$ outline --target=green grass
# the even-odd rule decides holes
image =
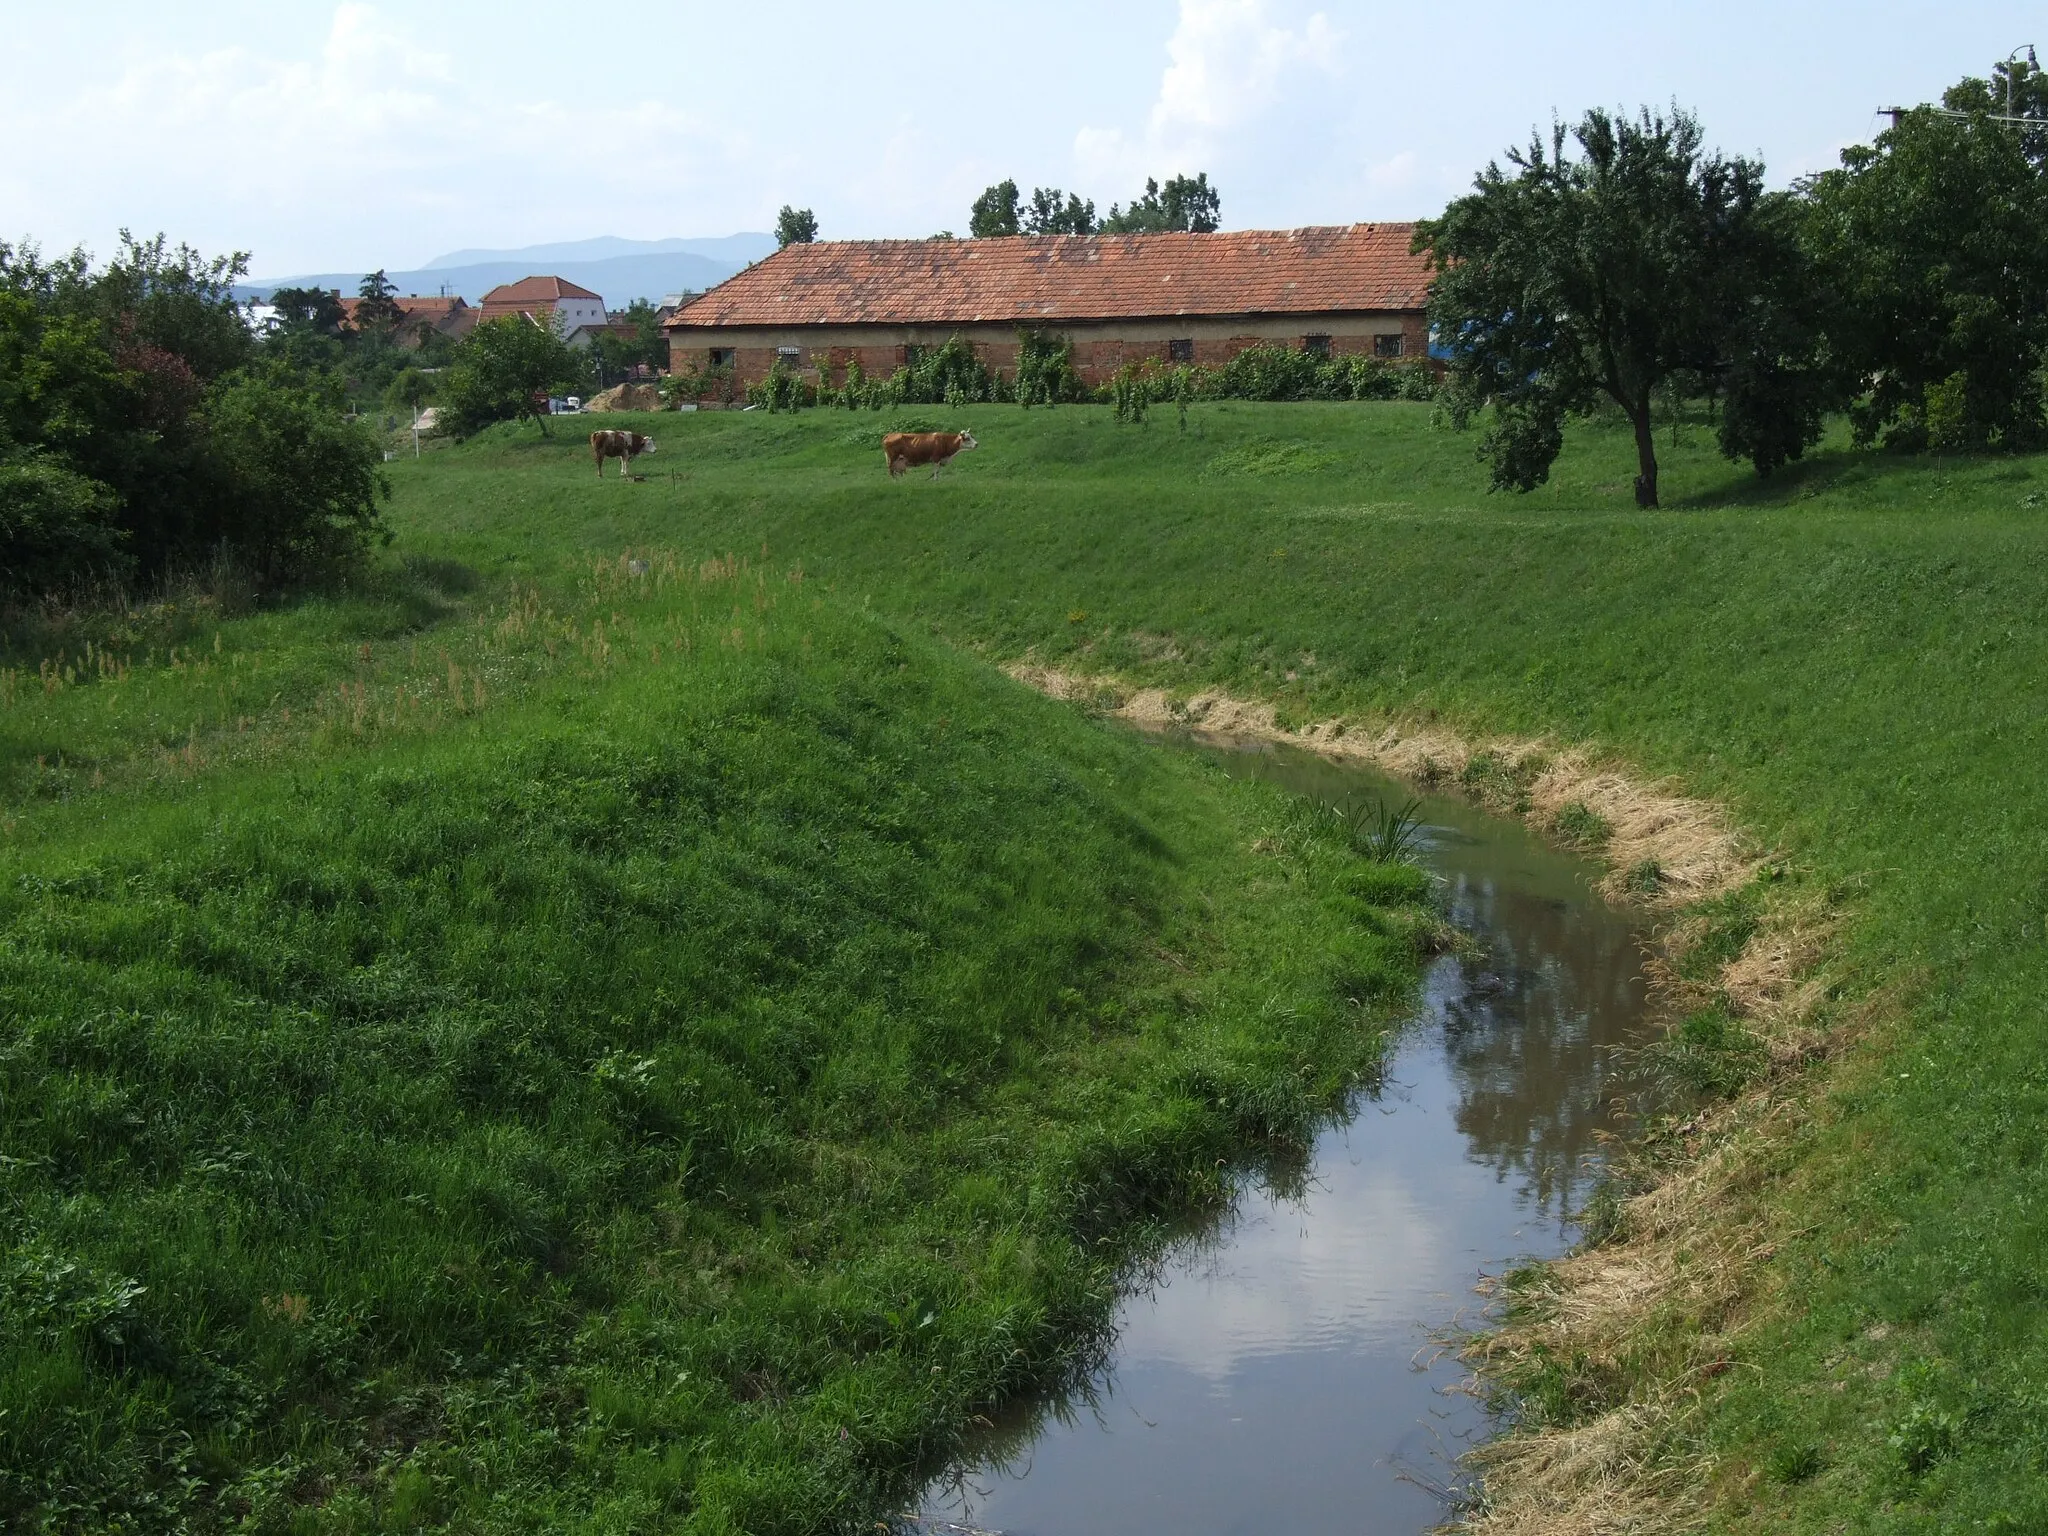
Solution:
[[[1909,461],[1854,452],[1841,439],[1764,483],[1720,461],[1696,423],[1666,450],[1666,512],[1633,509],[1626,435],[1602,425],[1577,429],[1551,483],[1529,498],[1488,497],[1468,440],[1431,429],[1428,406],[1198,406],[1186,437],[1167,420],[1120,430],[1100,410],[940,412],[983,442],[940,482],[887,483],[878,457],[845,440],[871,417],[730,415],[663,419],[647,485],[596,485],[568,447],[494,437],[400,471],[399,546],[518,571],[657,541],[773,553],[852,598],[974,651],[1104,670],[1182,688],[1216,683],[1274,699],[1292,716],[1383,710],[1603,746],[1728,804],[1747,827],[1788,854],[1795,882],[1848,908],[1835,1018],[1865,1043],[1821,1097],[1773,1198],[1800,1237],[1777,1251],[1787,1310],[1716,1383],[1704,1444],[1724,1459],[1716,1517],[1732,1528],[1897,1531],[2041,1528],[2048,1511],[2048,1226],[2039,1193],[2048,1137],[2048,1058],[2041,1001],[2048,951],[2048,717],[2048,463],[2038,458]]]
[[[1124,1266],[1188,1209],[1223,1199],[1234,1159],[1291,1156],[1377,1058],[1431,919],[1419,871],[1365,861],[1282,798],[1116,734],[758,560],[536,558],[521,536],[502,543],[523,583],[415,558],[340,596],[236,619],[207,604],[60,624],[71,680],[15,648],[16,689],[0,708],[8,809],[0,863],[0,1525],[53,1530],[811,1531],[870,1527],[1004,1398],[1060,1384],[1096,1361]]]

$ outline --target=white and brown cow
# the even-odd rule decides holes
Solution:
[[[618,458],[621,463],[621,478],[627,477],[631,460],[642,454],[652,454],[657,449],[654,440],[638,432],[612,429],[596,430],[590,434],[590,443],[597,474],[602,479],[603,464],[607,458]]]
[[[891,477],[899,477],[912,466],[933,465],[933,479],[938,478],[939,471],[960,452],[975,449],[978,445],[971,432],[955,433],[925,432],[921,433],[891,433],[884,436],[882,444]]]

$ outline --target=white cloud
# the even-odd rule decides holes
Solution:
[[[1119,128],[1083,127],[1073,141],[1077,162],[1093,178],[1129,179],[1150,169],[1187,170],[1243,158],[1244,140],[1260,138],[1257,128],[1303,86],[1303,75],[1340,75],[1344,37],[1324,13],[1316,11],[1291,26],[1275,16],[1273,0],[1181,0],[1178,25],[1166,45],[1168,61],[1143,129],[1135,138]]]

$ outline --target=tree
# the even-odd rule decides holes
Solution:
[[[443,424],[457,437],[467,437],[495,422],[535,419],[545,435],[548,395],[572,385],[581,373],[580,360],[551,326],[533,322],[519,315],[476,325],[457,347],[454,360],[442,378],[440,394]]]
[[[795,244],[815,243],[818,235],[818,220],[810,209],[797,209],[785,204],[779,211],[775,231],[779,249]]]
[[[1101,227],[1104,233],[1213,232],[1220,226],[1220,195],[1209,183],[1205,171],[1194,177],[1178,176],[1169,179],[1163,189],[1155,178],[1147,178],[1145,195],[1123,210],[1113,203]]]
[[[1025,217],[1025,231],[1034,235],[1062,234],[1067,235],[1089,235],[1098,231],[1094,202],[1081,199],[1077,194],[1067,194],[1056,188],[1034,188],[1031,206]]]
[[[416,367],[406,367],[396,374],[386,388],[384,397],[387,404],[395,408],[417,411],[433,398],[436,392],[436,377]]]
[[[1666,383],[1698,381],[1729,396],[1720,447],[1766,473],[1818,440],[1828,379],[1816,356],[1815,302],[1788,195],[1765,193],[1761,163],[1702,152],[1703,130],[1692,114],[1613,116],[1595,109],[1572,132],[1582,155],[1570,158],[1565,127],[1508,156],[1512,175],[1495,162],[1436,220],[1418,225],[1415,246],[1433,257],[1430,322],[1449,347],[1455,411],[1494,407],[1494,425],[1481,446],[1497,487],[1526,491],[1545,480],[1562,444],[1565,418],[1611,399],[1634,427],[1639,464],[1634,496],[1642,508],[1660,504],[1651,402]]]
[[[405,312],[396,301],[396,288],[387,280],[383,269],[363,277],[359,290],[359,299],[354,316],[355,329],[364,334],[390,335],[403,320]]]
[[[328,290],[316,288],[283,287],[273,291],[269,303],[277,313],[277,323],[280,328],[296,329],[330,336],[338,334],[346,319],[346,314],[335,294]]]
[[[970,218],[970,235],[976,239],[1019,235],[1021,229],[1020,194],[1016,181],[1008,179],[989,187],[973,202]]]
[[[1967,79],[1944,95],[1944,108],[1903,112],[1874,144],[1845,150],[1841,166],[1810,181],[1806,237],[1835,305],[1829,332],[1857,388],[1851,416],[1858,438],[1904,449],[2029,448],[2048,440],[2041,369],[2048,354],[2048,79],[2031,63],[2013,63],[1987,79]]]

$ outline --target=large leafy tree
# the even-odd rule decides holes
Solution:
[[[1220,194],[1209,183],[1206,172],[1193,177],[1177,176],[1169,179],[1163,188],[1154,178],[1147,178],[1145,194],[1123,209],[1113,203],[1101,226],[1105,233],[1193,232],[1210,234],[1220,227]]]
[[[1968,79],[1945,94],[1943,106],[1902,112],[1874,144],[1845,151],[1841,167],[1814,178],[1809,187],[1808,241],[1835,303],[1829,331],[1860,388],[1851,416],[1860,438],[1903,448],[2029,448],[2048,441],[2041,368],[2048,355],[2048,79],[2032,64],[2014,62],[1987,79]]]
[[[548,395],[577,384],[583,372],[582,361],[552,327],[516,315],[476,325],[462,341],[440,384],[441,421],[458,437],[467,437],[495,422],[534,419],[546,434]]]
[[[1416,247],[1433,255],[1430,322],[1450,351],[1454,400],[1465,410],[1491,406],[1494,422],[1481,447],[1497,487],[1527,490],[1544,481],[1562,445],[1565,419],[1610,400],[1633,425],[1639,461],[1635,492],[1640,507],[1660,504],[1651,407],[1662,387],[1701,382],[1724,397],[1721,448],[1766,473],[1816,442],[1829,389],[1816,352],[1817,318],[1790,197],[1764,191],[1762,164],[1703,151],[1703,130],[1691,114],[1616,116],[1596,109],[1569,132],[1562,126],[1479,174],[1473,191],[1417,230]]]

